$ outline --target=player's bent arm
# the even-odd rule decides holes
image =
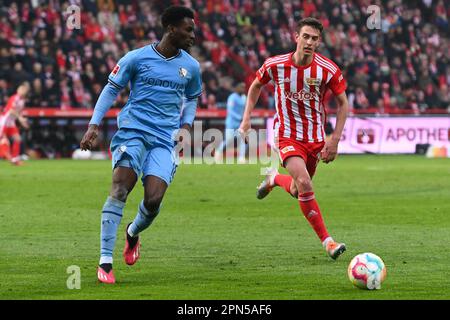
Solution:
[[[99,125],[107,111],[110,109],[120,91],[118,87],[108,83],[103,89],[98,99],[94,109],[93,115],[88,125]]]
[[[29,129],[29,126],[27,118],[26,118],[21,115],[20,114],[18,118],[17,118],[23,128],[28,129]]]
[[[198,98],[193,98],[195,99],[185,99],[184,104],[180,122],[181,128],[190,129],[195,118],[196,111],[197,107]]]
[[[80,143],[81,150],[91,150],[94,142],[98,135],[98,127],[104,116],[107,111],[108,111],[115,100],[121,89],[116,86],[109,83],[104,87],[97,101],[92,118],[90,120],[88,129],[84,135]]]
[[[248,91],[245,109],[241,125],[241,129],[245,131],[249,129],[251,114],[251,113],[256,105],[261,93],[261,90],[264,85],[258,78],[255,78],[255,79],[252,83]]]
[[[332,135],[331,136],[331,140],[337,144],[340,141],[347,117],[349,106],[347,97],[345,91],[340,94],[336,96],[337,104],[336,123],[334,131]]]

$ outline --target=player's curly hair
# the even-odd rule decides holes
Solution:
[[[170,25],[177,26],[179,22],[185,18],[185,17],[189,18],[194,19],[194,11],[191,9],[187,7],[179,6],[171,6],[167,8],[166,8],[163,13],[161,17],[161,22],[164,29],[165,29]]]
[[[297,32],[301,32],[300,31],[303,26],[309,26],[320,31],[320,35],[321,34],[323,30],[323,26],[321,22],[320,21],[316,19],[311,17],[306,17],[308,18],[304,18],[298,22],[297,27]]]

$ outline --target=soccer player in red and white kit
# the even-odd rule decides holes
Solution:
[[[283,165],[287,170],[289,175],[278,174],[278,170],[272,170],[258,188],[257,197],[262,200],[276,186],[280,186],[299,201],[300,209],[313,228],[330,257],[335,259],[346,250],[345,244],[336,242],[328,233],[313,191],[312,178],[320,159],[326,163],[333,161],[337,154],[338,145],[345,123],[348,111],[348,100],[345,92],[346,83],[338,66],[332,61],[316,52],[321,40],[322,24],[314,18],[304,18],[298,24],[295,37],[297,45],[295,52],[268,58],[257,72],[256,77],[249,89],[245,112],[239,130],[242,135],[246,135],[250,129],[250,115],[260,95],[262,87],[270,81],[274,82],[277,117],[275,132],[276,145]],[[326,139],[324,131],[325,111],[322,103],[324,95],[327,89],[331,90],[336,97],[338,105],[335,130],[329,139]]]
[[[10,97],[4,110],[0,115],[0,146],[3,150],[9,143],[8,137],[12,139],[11,153],[8,149],[5,153],[7,158],[10,158],[12,164],[17,165],[21,165],[20,156],[19,158],[21,143],[21,138],[19,130],[16,124],[16,120],[20,121],[21,126],[27,129],[29,128],[26,118],[21,115],[25,105],[25,99],[30,89],[29,83],[25,82],[18,87],[16,94]]]

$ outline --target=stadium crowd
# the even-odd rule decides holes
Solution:
[[[300,0],[285,1],[277,0],[213,0],[167,1],[109,0],[53,1],[30,0],[26,1],[3,1],[0,14],[0,106],[4,106],[8,97],[22,81],[29,81],[32,89],[27,103],[28,107],[79,108],[93,108],[109,74],[120,57],[130,50],[158,40],[162,34],[158,15],[170,4],[185,4],[195,9],[198,32],[196,44],[190,53],[201,62],[204,91],[200,101],[200,108],[224,107],[235,83],[242,80],[249,82],[267,57],[288,52],[294,49],[294,34],[296,23],[301,17],[312,16],[321,20],[325,28],[321,53],[331,58],[341,67],[347,80],[350,105],[355,112],[374,112],[383,114],[393,112],[424,113],[434,111],[441,113],[450,113],[449,17],[450,13],[449,3],[443,0],[388,1]],[[368,18],[373,19],[366,9],[371,4],[379,5],[381,21],[374,21],[375,29],[369,29]],[[80,6],[80,28],[69,29],[67,23],[76,11],[71,10],[71,5]],[[274,108],[274,102],[270,93],[264,93],[259,104],[260,108]],[[126,102],[128,92],[124,90],[114,105],[121,108]],[[333,100],[329,99],[328,108],[333,109]]]

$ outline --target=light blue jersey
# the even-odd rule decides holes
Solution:
[[[180,50],[176,56],[169,58],[163,56],[156,50],[157,42],[129,52],[120,60],[109,76],[108,80],[110,84],[120,90],[130,82],[131,91],[127,103],[121,111],[118,117],[118,129],[133,129],[145,132],[155,136],[173,146],[173,133],[179,129],[183,98],[191,100],[196,99],[201,94],[202,88],[200,69],[199,63],[184,50]]]
[[[131,51],[119,61],[109,76],[108,83],[104,88],[95,106],[90,125],[99,125],[105,114],[111,106],[121,89],[130,83],[131,90],[128,101],[121,111],[118,117],[118,130],[111,140],[112,164],[113,169],[119,166],[133,168],[139,178],[142,172],[142,180],[149,175],[157,176],[170,185],[177,165],[173,150],[175,143],[174,137],[181,125],[186,124],[192,125],[195,115],[197,99],[202,89],[199,63],[185,51],[179,50],[178,54],[170,58],[166,58],[156,51],[156,43],[136,50]]]
[[[232,93],[227,100],[227,115],[225,124],[227,129],[238,129],[242,120],[243,115],[245,107],[246,99],[246,95],[240,95],[237,93]]]

